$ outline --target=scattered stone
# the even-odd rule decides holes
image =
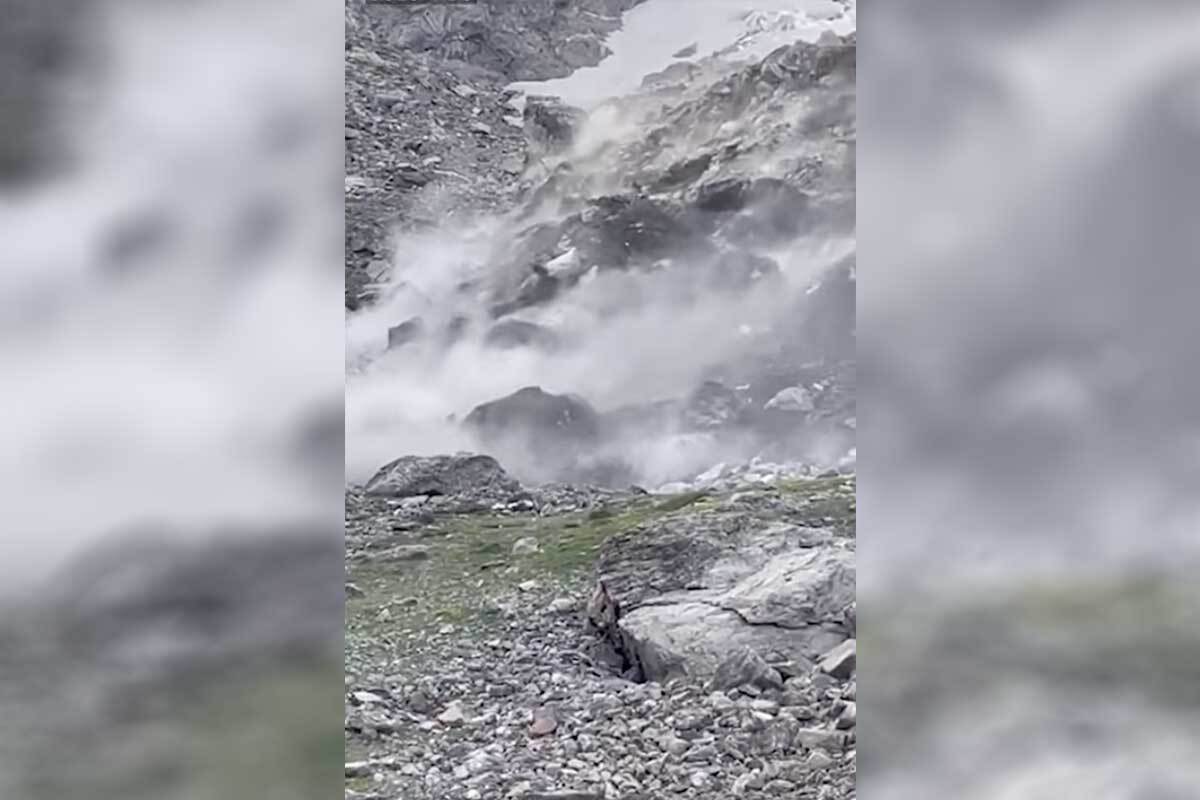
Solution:
[[[835,647],[823,656],[819,664],[821,671],[838,679],[843,680],[850,678],[856,669],[856,639],[849,639]]]
[[[567,597],[561,597],[553,600],[550,605],[550,611],[555,614],[569,614],[578,610],[578,604],[574,599]]]
[[[856,703],[852,702],[847,702],[836,721],[836,727],[840,730],[846,730],[856,727]]]
[[[535,554],[540,551],[540,545],[536,537],[522,537],[513,544],[512,553],[515,556],[526,556]]]
[[[447,726],[455,727],[463,725],[466,718],[464,709],[461,701],[455,700],[450,703],[437,717],[437,721]]]
[[[530,736],[537,738],[549,735],[555,732],[558,727],[558,722],[553,712],[549,709],[541,708],[534,713],[533,719],[529,730]]]
[[[812,394],[806,388],[797,386],[783,389],[771,398],[765,405],[765,409],[789,412],[812,412],[816,407]]]
[[[356,691],[351,694],[351,698],[359,705],[365,705],[380,704],[384,702],[384,698],[372,692],[366,691]]]

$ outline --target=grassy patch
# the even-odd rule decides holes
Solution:
[[[611,536],[668,513],[654,497],[644,497],[599,510],[548,517],[489,515],[464,515],[441,518],[421,534],[421,542],[430,548],[429,558],[418,562],[367,562],[352,564],[348,577],[365,593],[346,600],[347,638],[357,644],[401,654],[422,636],[447,625],[467,628],[485,636],[496,616],[488,599],[530,579],[550,591],[577,589],[593,568],[601,545]],[[531,536],[540,544],[536,554],[513,555],[513,544]]]
[[[367,776],[359,776],[351,778],[346,778],[345,785],[346,790],[364,794],[369,792],[373,786],[373,782],[371,778]]]
[[[420,542],[429,547],[429,559],[404,563],[368,562],[352,564],[349,577],[365,594],[347,600],[347,642],[399,654],[421,645],[421,637],[449,625],[486,636],[497,616],[488,599],[506,593],[523,581],[536,581],[547,593],[576,592],[594,567],[601,546],[609,538],[671,515],[720,513],[721,499],[702,490],[665,497],[641,496],[587,511],[548,517],[525,515],[482,514],[451,516],[438,519],[418,534]],[[853,478],[836,478],[788,482],[775,490],[804,497],[802,517],[817,524],[853,530],[855,505]],[[513,555],[513,546],[518,540],[533,537],[539,544],[536,554]]]
[[[659,503],[656,508],[660,511],[666,513],[671,513],[685,508],[707,497],[708,493],[704,491],[691,491],[675,495]]]
[[[815,524],[831,525],[838,532],[845,535],[853,535],[856,528],[856,480],[851,477],[837,477],[806,480],[791,480],[781,482],[775,486],[781,492],[790,496],[802,498],[805,502],[804,514],[805,518]]]
[[[344,754],[344,735],[340,725],[342,670],[339,664],[328,668],[277,673],[241,687],[235,687],[216,693],[213,701],[194,721],[200,737],[193,752],[199,784],[212,793],[200,792],[199,797],[323,798],[336,789],[330,780]]]

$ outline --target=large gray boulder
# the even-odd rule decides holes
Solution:
[[[459,454],[427,457],[407,456],[399,458],[381,467],[363,488],[368,495],[397,498],[428,496],[492,499],[499,501],[520,495],[523,490],[519,483],[506,472],[495,459],[487,455]]]
[[[809,670],[829,651],[852,636],[855,593],[855,558],[852,540],[835,530],[771,519],[772,514],[748,514],[723,507],[665,519],[611,539],[603,546],[599,566],[599,585],[589,618],[618,654],[625,672],[637,680],[661,680],[677,676],[712,677],[733,656],[749,652],[768,664],[787,664],[791,670]]]
[[[597,442],[600,432],[599,417],[593,408],[581,398],[571,395],[558,395],[547,392],[539,387],[526,387],[505,397],[476,406],[464,420],[464,425],[473,430],[485,443],[498,444],[520,442],[534,451],[547,453],[562,448],[573,449]]]

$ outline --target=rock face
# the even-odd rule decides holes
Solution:
[[[520,484],[506,473],[496,460],[486,455],[462,455],[426,457],[406,456],[386,464],[366,483],[364,490],[368,495],[395,498],[418,497],[467,497],[508,498],[521,492]]]
[[[385,278],[393,263],[395,230],[414,231],[434,225],[449,207],[487,213],[511,205],[516,180],[507,165],[524,163],[526,143],[520,126],[504,121],[515,112],[507,104],[511,97],[505,77],[485,69],[466,75],[453,65],[391,44],[388,39],[402,23],[393,16],[381,26],[382,5],[350,0],[345,10],[345,237],[346,309],[357,309],[375,300],[376,284]],[[394,9],[405,14],[409,28],[418,24],[411,9]],[[470,180],[455,180],[455,176],[469,176]]]
[[[373,6],[374,54],[397,62],[380,77],[398,85],[381,93],[369,83],[348,87],[348,123],[364,135],[347,142],[368,182],[351,186],[346,208],[361,202],[439,218],[427,198],[448,196],[462,212],[511,210],[481,252],[462,267],[464,279],[442,305],[486,323],[466,338],[487,348],[523,348],[547,363],[588,342],[592,328],[611,327],[652,308],[687,313],[719,296],[747,318],[713,333],[721,342],[742,335],[718,364],[706,365],[660,395],[629,400],[634,428],[610,431],[632,437],[703,434],[723,459],[835,463],[853,443],[853,382],[842,379],[855,354],[853,255],[802,286],[788,254],[820,239],[853,235],[856,47],[852,38],[786,45],[756,61],[736,63],[709,57],[675,65],[637,91],[591,112],[594,119],[554,98],[534,95],[519,103],[494,76],[463,72],[452,59],[487,66],[493,47],[520,48],[513,37],[482,25],[520,13],[531,30],[541,23],[539,3],[473,6],[408,9]],[[475,417],[481,446],[528,478],[506,443],[537,454],[543,479],[578,480],[578,452],[593,449],[583,428],[543,425],[523,403],[509,432]],[[389,266],[377,225],[350,243],[356,269]],[[570,349],[532,321],[549,320],[570,336]],[[403,161],[375,174],[373,158],[394,159]],[[364,54],[361,74],[374,79],[374,61]],[[432,179],[423,190],[411,180],[413,169]],[[571,7],[551,27],[570,24]],[[404,347],[398,360],[426,349]],[[634,482],[667,480],[634,473]],[[409,49],[392,53],[389,43],[404,42]],[[578,305],[589,310],[584,317],[570,315]],[[586,147],[570,147],[586,131]],[[682,471],[669,480],[691,480]]]
[[[378,5],[371,11],[379,21],[380,34],[395,46],[423,54],[428,58],[461,63],[514,80],[540,80],[566,76],[576,68],[595,65],[609,53],[602,39],[620,26],[620,15],[643,0],[481,0],[470,4],[421,4],[416,8],[406,8],[404,4]]]
[[[604,544],[597,569],[600,583],[588,617],[618,655],[626,672],[638,680],[661,680],[678,675],[712,676],[730,656],[747,649],[766,662],[802,665],[806,669],[853,634],[852,610],[855,602],[854,543],[841,532],[789,523],[787,500],[748,510],[733,502],[616,536]]]

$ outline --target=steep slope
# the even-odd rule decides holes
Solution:
[[[353,101],[368,109],[380,81],[404,81],[405,100],[386,120],[348,109],[348,122],[368,132],[347,141],[359,173],[410,175],[422,167],[388,164],[389,135],[426,135],[442,160],[403,190],[354,199],[353,209],[404,207],[391,261],[379,256],[372,299],[348,318],[348,415],[346,712],[347,798],[606,798],[854,797],[856,762],[855,482],[853,472],[855,304],[854,231],[855,39],[835,36],[804,42],[797,15],[766,13],[739,18],[726,48],[684,53],[633,90],[585,108],[497,79],[564,74],[581,50],[541,49],[509,28],[523,13],[540,26],[550,2],[430,10],[382,10],[372,56],[352,55]],[[451,160],[472,180],[461,184],[438,170]]]
[[[371,312],[351,320],[350,444],[390,438],[399,449],[487,446],[445,420],[528,386],[582,395],[607,421],[603,445],[572,469],[538,468],[521,441],[492,451],[528,479],[595,479],[597,471],[653,484],[695,476],[720,460],[746,461],[754,456],[827,468],[844,459],[853,441],[855,40],[829,36],[817,43],[793,42],[747,62],[716,53],[647,77],[642,89],[585,113],[544,97],[495,94],[511,101],[503,116],[506,177],[484,157],[472,202],[444,205],[463,221],[405,241],[405,249],[422,257],[400,257]],[[409,411],[402,396],[393,411],[372,413],[371,433],[355,431],[358,396],[374,399],[385,385],[422,387],[421,411]],[[493,152],[491,134],[479,130],[464,107],[456,133],[460,152]],[[381,460],[351,452],[352,471],[365,477]],[[425,207],[446,195],[426,187],[411,193]],[[639,352],[621,344],[649,339],[656,347]],[[696,410],[716,394],[724,411]],[[508,201],[512,209],[478,218],[483,207],[501,208]],[[451,122],[459,106],[450,103],[438,113]],[[499,334],[497,322],[521,335]],[[479,371],[484,363],[504,369]]]

